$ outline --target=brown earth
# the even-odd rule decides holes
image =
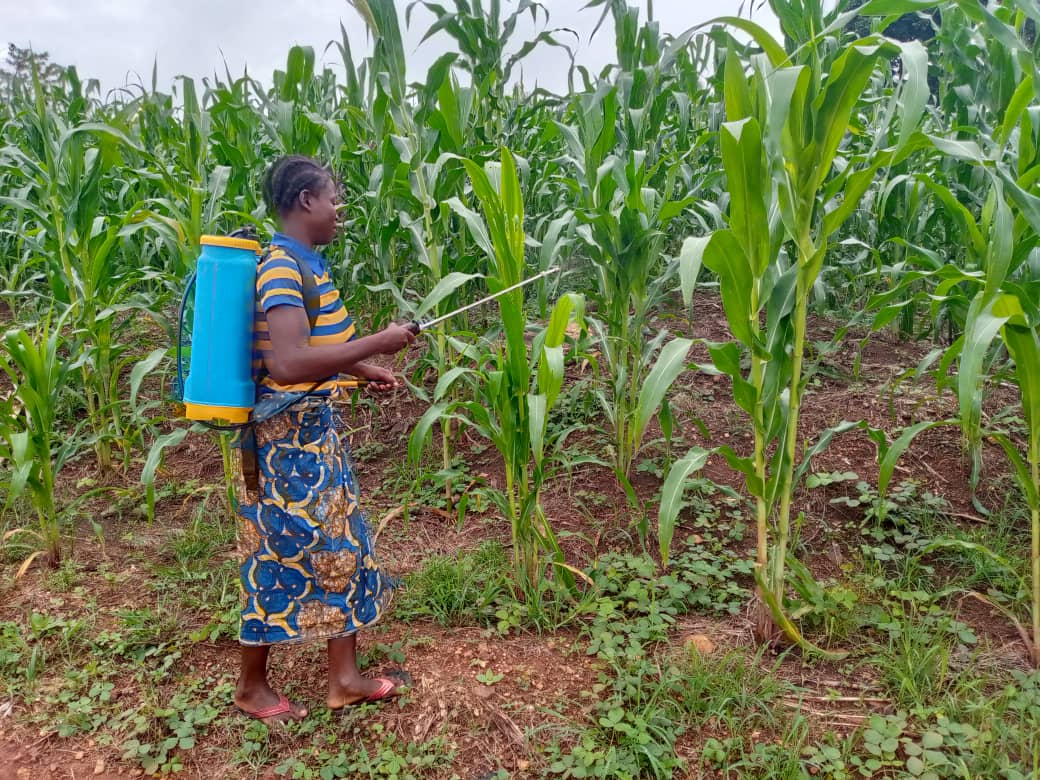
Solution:
[[[362,638],[363,646],[401,646],[418,685],[401,705],[387,705],[370,717],[409,742],[440,735],[457,751],[455,773],[470,780],[503,766],[524,778],[535,759],[524,735],[549,723],[578,723],[588,711],[598,672],[572,632],[505,637],[475,628],[443,629],[431,623],[402,624],[391,619]],[[212,437],[193,436],[167,454],[159,482],[183,487],[179,497],[160,500],[154,526],[134,517],[127,523],[117,497],[135,484],[137,474],[100,478],[86,462],[71,464],[62,474],[61,496],[69,498],[86,477],[111,485],[114,491],[85,505],[105,531],[101,543],[84,522],[78,530],[75,551],[83,588],[56,596],[47,586],[48,571],[36,566],[17,584],[11,580],[15,564],[4,565],[0,620],[24,621],[32,611],[77,615],[93,600],[101,617],[154,599],[147,562],[157,563],[161,545],[189,522],[208,486],[222,483],[222,460]],[[405,459],[408,432],[425,409],[422,402],[401,391],[344,411],[353,449],[364,456],[357,469],[373,525],[390,516],[380,539],[381,554],[393,571],[403,574],[418,569],[431,554],[453,555],[489,539],[508,541],[508,528],[485,507],[471,509],[462,526],[440,508],[420,505],[401,511],[398,498],[380,488]],[[901,372],[921,359],[930,345],[900,343],[885,333],[873,335],[857,356],[858,337],[850,336],[836,353],[827,356],[804,401],[802,432],[818,432],[843,420],[863,420],[888,432],[920,421],[950,419],[956,414],[956,399],[922,382],[897,382]],[[542,503],[573,565],[584,565],[606,550],[637,550],[626,497],[610,470],[586,464],[561,474],[546,488]],[[19,724],[42,703],[17,701],[11,714],[0,716],[0,779],[140,777],[140,771],[120,761],[118,750],[86,738],[60,739],[53,729],[35,730]],[[854,729],[874,710],[885,711],[875,680],[840,665],[806,664],[787,656],[778,673],[816,693],[787,705],[802,709],[817,728]],[[732,403],[727,379],[688,371],[669,397],[685,446],[729,444],[739,453],[751,449],[751,431],[744,416]],[[894,480],[913,479],[948,502],[955,517],[968,524],[982,521],[972,504],[958,426],[937,427],[921,435],[900,461]],[[822,534],[829,527],[839,536],[852,511],[828,502],[836,492],[801,492],[796,509],[807,512],[806,537],[818,577],[839,572]],[[234,642],[190,643],[157,694],[171,697],[185,675],[233,684],[237,661]],[[322,647],[304,646],[278,652],[273,681],[317,707],[323,699],[325,664]],[[1020,665],[1025,651],[1013,627],[984,604],[969,598],[958,602],[959,619],[971,626],[1004,664]],[[814,471],[852,471],[869,484],[877,484],[876,446],[860,431],[839,435],[813,463]],[[750,623],[744,614],[725,621],[687,614],[674,633],[676,647],[691,635],[704,635],[717,647],[753,652]],[[999,507],[1008,488],[1002,451],[986,444],[983,502]],[[235,770],[213,764],[225,744],[184,752],[184,777],[236,777]],[[691,336],[724,341],[725,323],[717,297],[701,296]],[[474,483],[502,484],[502,469],[492,448],[465,457]],[[741,491],[742,481],[718,455],[705,468],[705,476]],[[686,734],[675,749],[695,767],[699,747],[710,734]],[[1014,404],[1014,390],[999,387],[984,402],[989,415]],[[633,484],[641,498],[649,502],[660,483],[654,476],[638,472]],[[816,320],[810,340],[826,341],[832,327]],[[476,676],[487,669],[504,676],[492,686],[477,682]],[[129,683],[116,694],[131,702],[144,694]],[[197,614],[185,630],[204,626],[211,616]],[[480,442],[464,433],[459,446],[462,452]],[[741,548],[753,552],[753,527]],[[677,542],[694,531],[682,526],[675,534]],[[599,441],[591,434],[580,434],[586,446]],[[711,437],[703,437],[693,420],[699,419]],[[655,422],[646,440],[661,436]],[[829,692],[843,695],[841,702],[827,701]],[[703,361],[702,347],[691,356]]]

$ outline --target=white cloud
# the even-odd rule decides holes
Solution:
[[[369,51],[364,23],[344,0],[181,0],[0,0],[0,29],[7,41],[49,52],[55,62],[77,65],[82,77],[99,78],[107,89],[129,80],[150,82],[153,62],[158,61],[160,83],[164,85],[177,75],[206,76],[224,72],[225,59],[233,74],[240,74],[247,65],[251,74],[268,84],[272,70],[283,66],[289,48],[295,44],[313,45],[320,60],[336,68],[340,63],[337,49],[324,50],[330,41],[339,39],[339,22],[345,25],[357,60]],[[600,9],[583,10],[586,0],[542,0],[550,13],[550,27],[570,27],[579,33],[578,60],[595,72],[615,60],[613,30],[609,20],[591,42],[588,37],[600,15]],[[737,14],[742,0],[654,0],[654,13],[663,31],[675,34],[718,15]],[[420,80],[438,56],[452,47],[452,41],[442,34],[419,44],[433,17],[417,7],[405,38],[410,80]],[[559,90],[566,88],[567,56],[561,51],[543,48],[523,62],[524,82]],[[517,28],[514,46],[538,32],[526,15]],[[760,10],[755,18],[775,30],[775,21]],[[632,0],[645,18],[646,0]],[[398,5],[403,24],[406,2]],[[516,6],[506,0],[504,13]]]

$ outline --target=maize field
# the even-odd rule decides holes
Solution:
[[[565,95],[524,86],[522,64],[550,47],[574,54],[575,33],[554,27],[550,2],[347,0],[369,35],[330,41],[342,67],[321,67],[313,48],[294,46],[271,77],[230,73],[102,90],[88,75],[14,49],[0,83],[0,742],[1,777],[477,778],[1040,778],[1040,2],[1030,0],[768,0],[779,36],[744,14],[674,31],[622,0],[587,2],[589,30],[615,38],[615,62],[597,74],[574,64]],[[177,400],[178,307],[204,237],[249,227],[268,240],[276,227],[260,196],[265,169],[284,154],[311,155],[335,172],[342,224],[338,240],[324,250],[333,278],[362,333],[396,322],[431,319],[556,266],[560,272],[431,328],[389,366],[407,382],[388,396],[356,392],[338,401],[380,555],[402,582],[392,613],[359,641],[364,667],[407,662],[418,681],[401,702],[334,713],[314,705],[306,720],[276,730],[233,711],[240,597],[230,436],[188,423]],[[278,651],[275,678],[295,699],[322,699],[324,648],[301,645]],[[421,80],[409,83],[403,34],[421,12],[451,44]],[[540,32],[523,41],[517,21],[531,19]]]

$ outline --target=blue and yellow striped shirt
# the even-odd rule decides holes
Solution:
[[[266,313],[277,306],[286,305],[305,308],[301,275],[295,257],[313,273],[316,291],[320,298],[320,309],[310,336],[311,346],[347,342],[355,337],[355,326],[331,280],[324,258],[312,249],[284,234],[276,233],[272,240],[268,256],[258,265],[256,285],[256,306],[254,319],[253,364],[254,377],[259,379],[257,391],[258,399],[273,392],[294,392],[311,390],[313,382],[290,385],[279,385],[269,374],[260,379],[260,371],[272,350]],[[336,386],[334,379],[317,388],[316,394],[328,395]],[[286,252],[287,247],[293,256]]]

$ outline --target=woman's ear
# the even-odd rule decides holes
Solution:
[[[309,212],[312,210],[312,193],[308,190],[301,190],[297,198],[298,204],[304,211]]]

